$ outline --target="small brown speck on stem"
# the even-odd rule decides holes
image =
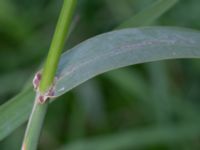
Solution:
[[[24,143],[22,146],[22,150],[26,150],[26,147]]]

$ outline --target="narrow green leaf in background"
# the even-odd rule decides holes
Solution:
[[[79,141],[66,145],[59,149],[60,150],[112,150],[121,149],[140,148],[147,146],[151,146],[153,144],[158,144],[167,143],[171,144],[175,142],[187,140],[191,139],[195,137],[198,137],[200,133],[199,126],[200,124],[196,122],[192,123],[185,123],[184,125],[172,126],[153,127],[144,129],[132,130],[127,131],[129,132],[117,133],[110,135],[98,137],[86,140]]]
[[[11,133],[15,129],[25,122],[29,116],[33,104],[34,98],[34,94],[35,96],[33,89],[29,87],[30,88],[28,88],[24,90],[19,94],[6,103],[0,107],[0,141]]]
[[[152,23],[157,19],[163,14],[176,4],[179,1],[177,0],[158,0],[152,5],[141,12],[137,14],[131,18],[127,21],[123,23],[119,26],[117,27],[118,29],[132,27],[146,26],[151,24]]]

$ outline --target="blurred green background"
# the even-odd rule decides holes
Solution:
[[[77,150],[109,149],[116,150],[200,150],[200,128],[199,124],[200,106],[200,60],[172,60],[132,66],[107,73],[97,77],[89,81],[74,89],[60,98],[50,105],[39,144],[39,150],[54,150],[56,149]],[[2,104],[8,99],[20,92],[27,80],[37,71],[38,67],[46,56],[62,2],[62,0],[0,0],[0,104]],[[78,0],[78,4],[73,23],[73,29],[65,49],[66,50],[92,36],[112,30],[127,19],[151,5],[156,0]],[[200,29],[200,0],[180,0],[176,5],[151,25],[160,25],[188,27],[195,29]],[[0,143],[0,150],[15,150],[20,149],[21,144],[26,125],[25,124]]]

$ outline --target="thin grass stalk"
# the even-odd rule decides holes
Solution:
[[[53,85],[54,80],[56,71],[61,54],[65,41],[68,36],[70,27],[71,20],[76,2],[76,0],[64,0],[60,15],[58,21],[52,41],[50,47],[49,51],[44,68],[42,72],[42,77],[38,90],[37,90],[34,104],[31,115],[30,116],[22,146],[22,150],[35,150],[37,147],[41,130],[47,110],[48,106],[48,100],[43,103],[40,103],[40,98],[47,93],[49,88]]]

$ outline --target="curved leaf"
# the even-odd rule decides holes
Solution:
[[[57,72],[57,80],[55,84],[55,93],[54,98],[61,95],[82,83],[87,80],[95,76],[108,71],[122,67],[128,66],[130,65],[161,60],[181,58],[200,58],[200,33],[196,31],[187,29],[180,28],[164,27],[148,27],[144,28],[127,29],[106,33],[92,38],[83,42],[77,46],[66,52],[62,55]]]

